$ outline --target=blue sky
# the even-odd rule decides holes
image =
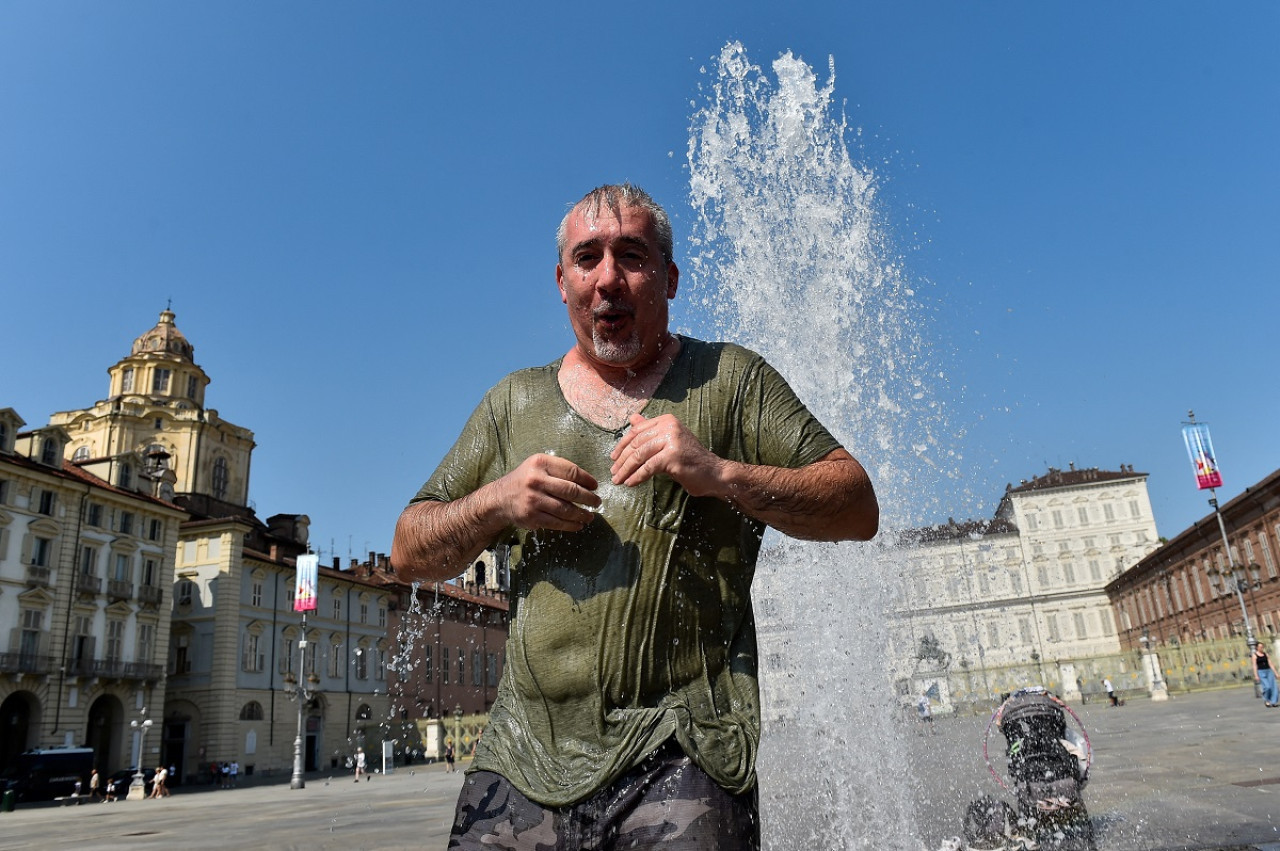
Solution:
[[[1278,467],[1273,329],[1280,304],[1273,283],[1280,261],[1280,54],[1273,48],[1280,12],[1276,3],[731,3],[565,4],[8,2],[0,7],[0,313],[7,357],[0,373],[0,406],[13,406],[32,426],[106,396],[107,372],[169,301],[211,380],[207,404],[257,435],[251,494],[261,517],[284,511],[310,514],[314,541],[326,555],[388,550],[395,516],[442,456],[484,389],[513,368],[550,361],[569,346],[568,325],[554,288],[553,230],[567,203],[598,183],[631,179],[672,209],[679,243],[689,234],[687,139],[715,55],[734,39],[763,67],[789,49],[825,77],[831,56],[855,157],[875,173],[884,216],[948,374],[941,388],[956,437],[953,475],[920,484],[936,493],[931,518],[989,516],[1006,484],[1070,464],[1146,471],[1160,533],[1171,536],[1206,513],[1178,433],[1188,408],[1210,424],[1230,498]],[[676,322],[699,328],[677,301]]]

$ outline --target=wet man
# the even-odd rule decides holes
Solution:
[[[805,408],[778,373],[756,354],[730,343],[708,343],[670,333],[667,308],[679,285],[667,213],[639,188],[623,185],[597,188],[572,207],[558,230],[556,279],[576,341],[555,363],[510,374],[486,394],[451,451],[398,520],[391,557],[399,575],[433,582],[453,578],[495,542],[511,545],[512,624],[498,696],[460,798],[449,848],[569,849],[652,848],[698,851],[759,847],[755,764],[760,727],[755,634],[749,591],[764,526],[811,540],[868,540],[877,532],[879,506],[862,467]]]

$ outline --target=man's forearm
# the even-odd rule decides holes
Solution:
[[[485,495],[478,492],[453,502],[423,501],[407,507],[398,520],[391,550],[391,562],[399,575],[411,581],[443,581],[456,577],[486,548],[491,545],[505,524],[495,518],[485,501]]]
[[[872,539],[878,530],[879,508],[870,479],[857,460],[843,450],[836,450],[817,462],[798,469],[763,467],[727,462],[723,472],[725,491],[722,496],[745,514],[795,538],[827,541]]]

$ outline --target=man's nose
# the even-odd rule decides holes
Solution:
[[[624,277],[617,257],[610,251],[605,251],[599,263],[596,268],[595,285],[598,289],[607,290],[616,289],[624,283]]]

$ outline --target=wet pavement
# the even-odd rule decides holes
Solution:
[[[1257,849],[1280,851],[1280,709],[1266,710],[1248,687],[1172,698],[1169,702],[1131,701],[1123,708],[1073,705],[1092,741],[1097,757],[1084,796],[1102,851]],[[19,805],[14,812],[0,812],[0,849],[236,848],[301,849],[444,849],[463,773],[447,774],[439,764],[409,767],[356,785],[348,772],[319,772],[308,776],[306,789],[290,790],[286,778],[272,784],[217,791],[207,786],[179,787],[169,799],[61,805]],[[918,814],[922,848],[931,851],[960,832],[965,806],[973,799],[989,794],[1012,802],[1013,796],[995,784],[982,757],[982,734],[988,718],[937,718],[935,736],[908,735],[911,769],[920,782]],[[995,763],[1003,748],[1003,737],[992,729],[990,749]],[[846,839],[831,848],[884,847],[876,843],[851,844]]]

